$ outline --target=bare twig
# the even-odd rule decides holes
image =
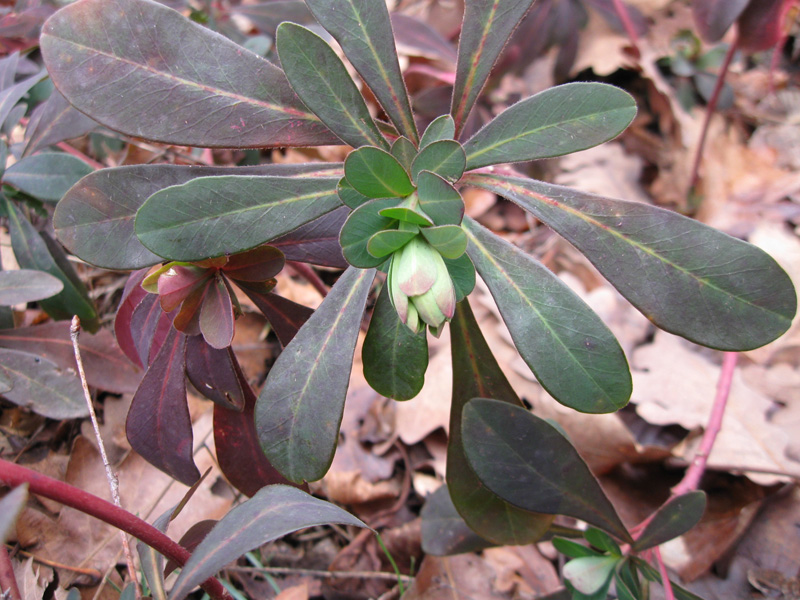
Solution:
[[[352,579],[375,579],[391,581],[398,581],[398,575],[394,573],[375,571],[331,571],[284,567],[243,567],[234,566],[226,568],[226,571],[246,573],[263,573],[293,575],[327,578]],[[401,575],[399,577],[407,583],[413,582],[414,577]]]
[[[76,314],[72,320],[70,331],[71,338],[78,371],[96,438],[104,466],[113,502],[116,506],[121,508],[119,493],[119,481],[112,469],[107,455],[89,390],[81,355],[78,339],[80,332],[80,319]],[[130,577],[134,585],[136,600],[142,600],[142,590],[137,578],[132,553],[129,545],[127,536],[123,530],[119,531]]]
[[[84,568],[76,566],[68,565],[40,557],[30,552],[18,548],[14,553],[33,558],[34,561],[43,565],[69,571],[90,577],[99,580],[102,578],[102,574],[99,570],[90,568]]]

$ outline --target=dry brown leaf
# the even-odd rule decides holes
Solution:
[[[304,582],[302,584],[285,589],[275,597],[275,600],[309,600],[309,584]]]
[[[43,598],[45,591],[49,584],[53,581],[54,573],[51,568],[35,564],[33,557],[21,562],[13,561],[14,575],[22,600],[33,600]]]
[[[495,587],[498,591],[514,593],[516,598],[521,595],[537,597],[544,596],[559,589],[561,585],[558,575],[552,562],[541,554],[534,545],[527,546],[511,546],[487,549],[483,551],[484,558],[495,570],[497,577]]]
[[[485,560],[474,554],[464,554],[450,557],[425,556],[413,585],[402,599],[407,600],[474,600],[479,598],[483,600],[510,600],[512,595],[495,590],[496,576],[492,567]]]
[[[630,40],[625,34],[614,31],[608,23],[592,11],[587,27],[580,33],[578,51],[571,73],[577,73],[590,68],[599,76],[608,76],[620,69],[631,67],[633,60],[624,50],[630,46]]]

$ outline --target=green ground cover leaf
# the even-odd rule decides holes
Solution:
[[[408,174],[397,159],[390,153],[375,147],[367,146],[355,150],[348,155],[345,161],[345,175],[348,182],[356,191],[370,198],[401,198],[410,194],[415,190]]]

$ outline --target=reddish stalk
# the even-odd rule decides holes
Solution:
[[[15,487],[27,482],[30,492],[53,500],[101,520],[135,537],[150,546],[169,559],[176,561],[182,567],[191,556],[190,552],[148,523],[111,503],[63,482],[51,478],[16,464],[0,459],[0,482],[11,487]],[[201,586],[215,600],[233,600],[220,582],[213,577],[206,580]]]
[[[675,599],[670,580],[669,580],[665,565],[660,554],[660,550],[656,547],[654,548],[654,552],[661,576],[665,595],[665,600],[675,600]]]
[[[327,296],[329,289],[319,276],[310,266],[305,263],[291,261],[287,261],[287,264],[299,275],[308,281],[323,297],[323,298]]]
[[[5,545],[0,545],[0,592],[3,598],[7,597],[11,600],[22,600],[9,555]]]
[[[630,40],[632,48],[634,49],[637,58],[641,57],[641,53],[638,44],[638,34],[628,12],[627,8],[622,0],[613,0],[615,10]]]

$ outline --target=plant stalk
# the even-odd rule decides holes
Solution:
[[[3,598],[7,597],[11,600],[22,600],[21,596],[7,548],[3,545],[0,545],[0,592]]]

